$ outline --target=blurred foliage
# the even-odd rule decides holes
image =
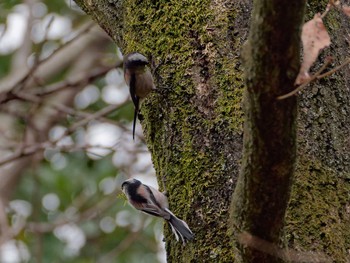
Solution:
[[[9,11],[10,10],[16,5],[21,3],[23,1],[15,0],[5,0],[0,2],[0,9],[4,11],[5,10]]]
[[[144,215],[130,207],[124,199],[120,197],[120,182],[127,177],[133,176],[127,172],[132,168],[118,169],[113,163],[113,152],[103,157],[90,155],[83,151],[61,152],[56,149],[46,149],[44,154],[46,158],[37,163],[30,166],[22,176],[12,200],[23,200],[29,203],[32,211],[26,220],[26,224],[34,228],[26,228],[15,237],[26,245],[30,255],[29,261],[24,260],[19,262],[66,262],[70,263],[91,262],[116,262],[120,263],[147,262],[158,262],[160,248],[159,239],[163,221]],[[87,19],[80,11],[72,10],[69,1],[55,0],[47,0],[42,2],[47,6],[47,13],[56,13],[67,17],[72,20],[73,25]],[[73,252],[69,250],[69,244],[58,237],[57,229],[65,225],[74,226],[82,232],[86,243]],[[111,121],[128,123],[132,120],[133,112],[132,103],[128,103],[107,116]],[[1,16],[0,25],[6,23],[6,17],[21,1],[8,0],[0,3]],[[8,73],[14,54],[0,55],[0,79]],[[100,96],[98,100],[83,110],[92,114],[108,105]],[[56,209],[49,210],[44,207],[44,199],[50,194],[56,196],[59,204]],[[68,115],[60,124],[67,126],[79,120]],[[103,78],[94,83],[101,92],[104,88],[105,82]],[[108,231],[104,230],[101,223],[105,218],[111,225]],[[18,216],[15,211],[10,211],[9,216],[10,222],[14,222]],[[64,80],[65,72],[61,72],[58,77],[54,78],[52,82]],[[78,143],[79,137],[76,133],[69,137],[74,143]],[[112,45],[105,50],[111,54],[115,49]],[[43,225],[48,226],[49,230],[38,230]],[[38,45],[33,45],[33,53]],[[22,130],[26,122],[21,123]],[[124,215],[124,221],[120,219]]]
[[[0,58],[0,78],[4,77],[8,72],[10,67],[11,59],[12,56],[10,55],[1,55]]]

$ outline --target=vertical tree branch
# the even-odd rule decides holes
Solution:
[[[231,208],[234,231],[238,234],[245,231],[264,240],[278,244],[282,233],[286,208],[289,198],[296,156],[296,98],[290,98],[282,102],[275,99],[277,96],[293,89],[293,84],[299,68],[299,39],[300,29],[303,19],[305,0],[291,1],[254,1],[254,7],[248,40],[244,48],[244,53],[247,87],[244,104],[246,117],[244,131],[244,145],[242,167],[233,198]],[[248,262],[279,262],[280,259],[250,247],[240,247],[243,261]]]

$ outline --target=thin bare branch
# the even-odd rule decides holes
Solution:
[[[91,151],[88,149],[95,148],[113,151],[118,144],[117,142],[114,146],[92,145],[88,144],[82,145],[78,145],[74,144],[70,145],[57,145],[57,143],[64,137],[60,138],[61,139],[54,141],[56,142],[46,141],[46,142],[29,145],[18,145],[21,147],[18,147],[16,151],[11,155],[7,157],[0,160],[0,166],[11,162],[24,157],[32,155],[46,149],[51,148],[64,152],[72,152],[84,150],[88,152]],[[95,153],[91,153],[96,155],[99,157],[103,157],[105,156],[98,155]]]
[[[310,78],[304,83],[292,91],[288,93],[277,97],[278,100],[282,100],[292,96],[306,87],[312,82],[319,78],[318,77],[331,62],[332,60],[331,58],[327,58],[323,66],[317,71],[315,75],[314,75]]]
[[[347,58],[342,64],[327,72],[319,75],[318,77],[317,75],[317,79],[320,79],[328,76],[338,71],[347,65],[349,65],[350,63],[350,58]]]
[[[124,105],[129,102],[127,101],[120,105],[110,105],[88,116],[82,120],[74,124],[66,130],[65,134],[63,135],[65,136],[76,130],[78,128],[87,124],[91,121],[107,115],[114,111],[120,107],[124,106]]]
[[[109,262],[114,261],[112,260],[116,258],[116,256],[125,250],[130,247],[130,245],[139,239],[140,235],[140,233],[139,232],[143,230],[145,222],[145,221],[144,217],[138,229],[138,231],[132,231],[123,241],[119,243],[119,245],[114,248],[106,254],[99,258],[100,259],[96,262],[98,263]]]
[[[87,220],[91,220],[95,218],[102,213],[111,207],[114,202],[115,204],[115,195],[121,190],[116,190],[105,198],[104,198],[96,204],[93,205],[84,211],[81,212],[77,217],[73,218],[59,218],[54,221],[50,223],[44,222],[40,223],[36,222],[28,222],[26,226],[26,230],[36,233],[47,233],[53,231],[57,227],[69,223],[79,223],[83,222]]]
[[[262,239],[256,236],[254,236],[246,232],[244,232],[239,235],[238,239],[241,244],[245,246],[248,246],[255,249],[267,254],[278,257],[285,261],[290,262],[296,262],[323,263],[334,262],[329,256],[324,253],[320,252],[310,251],[305,252],[287,248],[285,249],[278,247],[277,245]]]
[[[50,95],[56,92],[63,90],[67,88],[75,87],[80,85],[83,83],[90,83],[94,81],[96,79],[103,76],[109,71],[114,68],[119,67],[121,67],[122,63],[121,62],[117,64],[118,65],[108,67],[104,67],[96,69],[92,71],[88,74],[84,75],[73,81],[67,80],[65,80],[61,82],[55,83],[37,91],[33,93],[38,96],[43,96]]]
[[[59,52],[59,51],[73,43],[77,40],[82,36],[92,30],[94,24],[91,22],[86,25],[84,29],[83,29],[73,38],[62,45],[60,46],[55,50],[48,56],[42,59],[37,61],[29,70],[13,87],[11,90],[17,91],[17,92],[22,89],[24,85],[29,78],[29,77],[33,75],[33,74],[39,66],[50,59]]]

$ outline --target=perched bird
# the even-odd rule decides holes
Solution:
[[[124,76],[126,84],[129,86],[130,94],[135,107],[133,126],[133,140],[135,135],[135,128],[137,116],[139,111],[139,107],[140,99],[145,98],[151,91],[156,89],[154,83],[153,79],[152,74],[148,66],[149,62],[147,58],[143,55],[139,53],[135,52],[129,54],[125,56],[123,60]]]
[[[161,217],[167,221],[170,225],[173,233],[174,233],[178,242],[179,236],[184,244],[189,240],[193,239],[194,235],[186,223],[182,220],[176,217],[168,208],[168,204],[167,197],[162,193],[150,186],[143,184],[137,179],[128,179],[122,183],[122,190],[128,199],[129,203],[137,209],[149,214],[157,217]]]

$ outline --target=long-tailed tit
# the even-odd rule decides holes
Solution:
[[[137,179],[128,179],[122,183],[122,189],[125,195],[127,196],[129,203],[137,209],[154,216],[163,218],[170,224],[172,231],[175,235],[178,241],[180,237],[184,244],[189,240],[193,239],[194,235],[186,223],[182,220],[176,217],[168,208],[168,204],[167,197],[162,193],[150,186],[143,184]]]
[[[125,81],[129,88],[131,97],[135,107],[133,126],[133,140],[135,135],[135,128],[137,116],[139,111],[139,107],[140,99],[145,98],[151,91],[156,89],[154,83],[152,75],[150,70],[148,66],[149,62],[147,58],[143,55],[139,53],[135,52],[129,54],[125,56],[123,60],[124,74]]]

